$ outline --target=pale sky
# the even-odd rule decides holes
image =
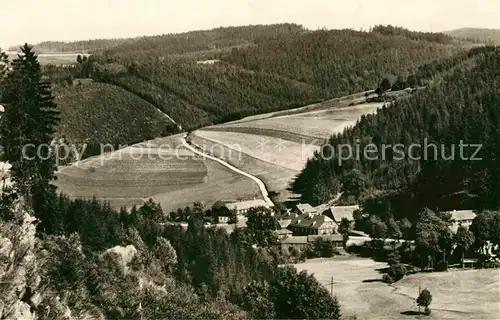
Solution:
[[[0,44],[3,48],[27,42],[32,44],[48,40],[60,40],[64,41],[103,38],[129,37],[179,32],[223,26],[288,22],[301,24],[310,29],[325,27],[329,29],[347,28],[366,29],[377,24],[391,24],[422,31],[439,31],[465,27],[500,28],[500,0],[175,0],[4,0],[0,0]]]

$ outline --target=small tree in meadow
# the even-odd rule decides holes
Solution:
[[[420,312],[420,307],[425,307],[425,313],[426,315],[430,314],[429,304],[430,305],[432,301],[432,296],[429,290],[425,289],[420,292],[419,296],[416,301],[419,307],[419,314]]]
[[[349,234],[351,231],[351,224],[347,218],[342,218],[339,227],[338,232],[342,235],[343,241],[343,247],[345,248],[347,247],[347,243],[349,239]]]

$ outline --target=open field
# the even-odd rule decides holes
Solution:
[[[247,154],[231,148],[227,145],[219,144],[203,138],[198,135],[198,130],[191,137],[193,143],[205,149],[205,152],[210,152],[215,156],[240,169],[255,176],[264,182],[268,190],[277,191],[281,193],[282,199],[286,199],[294,196],[286,190],[288,187],[290,181],[297,175],[299,171],[290,169],[258,159]]]
[[[408,276],[391,286],[376,280],[381,279],[382,275],[377,269],[388,267],[385,263],[375,262],[370,259],[354,257],[345,258],[320,259],[310,260],[304,263],[295,265],[298,270],[306,270],[310,273],[314,273],[316,278],[330,290],[330,283],[333,276],[334,292],[338,297],[342,307],[342,313],[345,317],[356,314],[359,320],[376,319],[393,320],[415,319],[418,307],[414,301],[418,295],[418,287],[429,289],[433,297],[431,305],[432,314],[424,319],[483,320],[500,319],[500,272],[496,269],[474,270],[458,270],[439,273],[421,273]]]
[[[335,99],[296,109],[277,112],[245,118],[234,122],[205,128],[196,131],[191,134],[192,141],[209,153],[223,159],[235,166],[260,178],[265,183],[269,190],[281,193],[280,200],[287,200],[294,196],[287,190],[294,178],[304,167],[307,161],[320,146],[325,143],[330,136],[343,131],[345,127],[355,124],[362,115],[376,112],[378,108],[382,107],[384,103],[362,103],[357,105],[349,106],[352,102],[361,102],[365,94],[358,94],[347,98]]]
[[[193,201],[201,201],[209,206],[218,200],[250,199],[255,196],[260,197],[258,186],[250,179],[234,172],[214,161],[201,158],[182,146],[181,135],[177,135],[141,143],[112,153],[86,159],[75,165],[61,168],[58,174],[57,184],[60,191],[74,197],[88,198],[94,196],[100,199],[109,201],[114,207],[129,206],[140,204],[145,200],[152,198],[160,203],[166,212],[188,205],[192,205]]]
[[[289,115],[275,116],[268,118],[255,121],[242,122],[223,125],[224,128],[231,128],[235,127],[242,128],[270,129],[297,134],[309,137],[315,137],[320,140],[329,138],[332,135],[343,131],[345,127],[355,125],[357,120],[364,114],[374,113],[380,107],[385,103],[365,103],[360,105],[350,106],[336,107],[311,111]]]
[[[85,56],[90,55],[86,53],[46,53],[44,54],[38,54],[38,60],[41,65],[53,64],[54,65],[64,65],[75,64],[78,55]],[[17,58],[17,53],[12,52],[8,52],[9,58],[10,60]]]
[[[248,155],[269,163],[289,169],[297,171],[301,170],[305,165],[308,158],[318,147],[314,145],[297,143],[277,138],[266,136],[242,133],[229,132],[209,131],[200,130],[195,133],[207,140],[213,141],[216,145],[225,145]]]

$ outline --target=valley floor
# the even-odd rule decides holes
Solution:
[[[417,318],[418,307],[415,302],[419,288],[430,290],[433,297],[431,306],[432,314],[424,319],[440,319],[460,320],[464,319],[483,320],[489,320],[500,319],[500,271],[496,269],[472,270],[456,270],[439,273],[420,273],[407,276],[400,281],[392,285],[388,285],[380,281],[382,275],[378,270],[387,267],[386,263],[376,262],[370,259],[355,257],[339,257],[328,259],[313,259],[294,266],[299,270],[306,270],[314,275],[329,291],[332,277],[334,294],[337,295],[342,307],[342,313],[345,318],[356,314],[358,320],[390,320],[413,319]]]

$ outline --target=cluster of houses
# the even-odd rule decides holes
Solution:
[[[332,242],[335,247],[343,247],[343,242],[342,236],[337,232],[342,219],[346,219],[354,226],[355,221],[354,216],[355,211],[360,209],[358,205],[346,206],[327,206],[323,205],[314,207],[307,203],[296,205],[285,213],[276,217],[280,227],[276,230],[282,249],[289,249],[292,247],[299,249],[304,249],[308,244],[312,243],[319,237]],[[236,212],[238,219],[238,226],[243,226],[247,223],[245,216],[249,209],[256,207],[265,207],[269,208],[273,206],[263,200],[256,199],[244,201],[223,203],[225,207],[233,212]],[[453,220],[452,228],[455,233],[459,226],[470,226],[476,215],[472,210],[454,210],[450,212]],[[221,216],[218,223],[227,223],[228,217]]]
[[[316,238],[321,237],[325,240],[332,242],[334,246],[339,248],[343,246],[343,241],[342,236],[338,232],[339,225],[343,218],[346,218],[350,223],[354,225],[354,212],[359,209],[359,206],[331,206],[327,207],[321,206],[317,207],[313,207],[309,204],[298,204],[293,209],[277,218],[281,228],[277,231],[281,244],[282,249],[288,249],[294,247],[300,250],[304,248],[309,244],[314,242]]]
[[[276,231],[283,249],[288,249],[295,247],[300,250],[319,237],[332,242],[337,247],[343,247],[343,241],[342,237],[338,232],[338,228],[342,219],[345,218],[354,225],[354,219],[353,214],[355,210],[359,209],[359,206],[339,206],[323,207],[325,206],[314,207],[309,204],[297,204],[294,208],[283,214],[276,217],[280,227]],[[238,219],[238,226],[243,226],[246,222],[245,214],[252,208],[257,207],[264,207],[269,208],[273,206],[263,200],[257,199],[237,202],[228,202],[223,204],[230,212],[236,212]],[[229,217],[219,216],[218,222],[223,224],[228,222]]]

